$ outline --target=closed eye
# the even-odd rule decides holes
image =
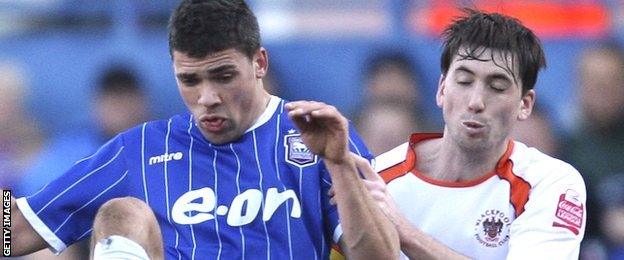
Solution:
[[[509,84],[505,82],[495,82],[491,84],[490,83],[490,88],[497,92],[503,92],[509,88]]]

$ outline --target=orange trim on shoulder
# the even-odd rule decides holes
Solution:
[[[424,140],[438,138],[442,137],[442,134],[438,133],[413,133],[410,137],[408,148],[406,152],[405,160],[393,166],[383,170],[378,173],[386,183],[388,183],[397,178],[403,176],[407,173],[415,170],[416,162],[416,155],[414,149],[415,145],[419,142]]]
[[[509,142],[508,148],[506,152],[497,165],[496,171],[498,176],[502,179],[507,180],[510,184],[510,202],[513,206],[515,210],[515,216],[516,218],[524,212],[524,207],[528,201],[530,191],[531,187],[529,183],[520,177],[513,173],[513,162],[509,159],[513,151],[514,143],[512,139]]]
[[[415,166],[411,174],[413,174],[422,180],[431,184],[443,187],[458,188],[469,187],[474,186],[480,184],[484,182],[490,178],[496,175],[496,171],[493,171],[473,180],[461,181],[446,181],[434,179],[427,176],[421,172],[417,171]],[[418,135],[412,135],[412,138],[410,140],[410,145],[414,144],[421,141],[434,138],[441,138],[443,134],[422,134]],[[507,160],[511,154],[513,147],[513,142],[510,142],[510,145],[508,145],[506,152],[497,163],[498,166],[501,162]],[[416,157],[415,153],[413,157]]]
[[[440,133],[413,133],[410,137],[409,144],[412,148],[418,143],[425,140],[432,139],[442,138],[444,134]]]
[[[385,183],[388,183],[397,178],[405,175],[408,171],[404,170],[405,168],[405,161],[386,169],[379,172],[380,177],[381,176]]]

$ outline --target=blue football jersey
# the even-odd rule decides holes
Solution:
[[[331,185],[331,179],[321,160],[305,146],[295,126],[287,116],[284,106],[285,101],[273,96],[266,110],[257,121],[239,140],[223,145],[212,144],[203,137],[190,114],[174,116],[168,120],[149,122],[129,130],[112,139],[91,156],[77,162],[66,174],[47,185],[32,196],[18,199],[18,205],[28,220],[55,252],[62,251],[68,245],[90,236],[94,217],[99,207],[112,198],[130,196],[143,200],[153,209],[161,227],[166,259],[328,259],[331,244],[341,236],[337,208],[329,203],[327,192]],[[373,158],[351,126],[350,127],[350,149],[368,159]]]

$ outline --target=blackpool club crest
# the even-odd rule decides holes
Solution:
[[[286,162],[299,167],[303,167],[312,165],[317,162],[317,156],[313,154],[311,150],[305,145],[299,133],[297,133],[293,130],[290,130],[288,134],[284,136],[285,156]]]
[[[507,217],[504,211],[498,210],[486,210],[478,219],[475,223],[475,232],[474,237],[480,244],[486,247],[493,248],[503,245],[509,241],[509,230],[511,223],[511,219]]]

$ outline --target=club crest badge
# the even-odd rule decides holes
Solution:
[[[580,200],[580,196],[578,192],[569,189],[564,193],[560,195],[559,200],[555,214],[555,220],[553,223],[553,227],[560,227],[565,228],[569,230],[576,235],[578,235],[583,223],[584,211],[584,206]]]
[[[285,156],[285,160],[289,163],[296,166],[301,167],[309,166],[315,164],[317,161],[317,156],[313,154],[311,150],[305,145],[300,135],[291,130],[288,134],[284,136]]]
[[[475,223],[475,232],[474,236],[477,241],[484,246],[493,248],[503,245],[509,241],[509,230],[511,223],[510,218],[505,215],[505,212],[498,210],[486,210],[478,219]]]

